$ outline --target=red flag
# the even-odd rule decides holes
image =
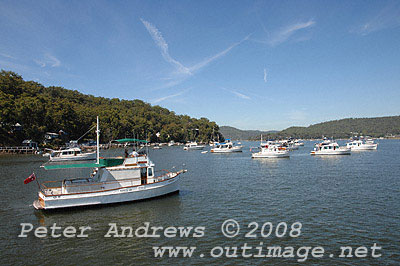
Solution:
[[[33,172],[29,177],[24,180],[24,184],[27,184],[35,180],[36,178],[35,174]]]

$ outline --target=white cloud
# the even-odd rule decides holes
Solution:
[[[151,103],[155,104],[166,100],[169,99],[177,97],[183,94],[189,90],[190,89],[185,89],[187,90],[184,90],[175,94],[170,95],[158,98],[151,101]]]
[[[250,35],[249,35],[240,41],[233,44],[226,49],[219,53],[206,59],[199,63],[189,68],[193,72],[197,71],[206,66],[217,59],[225,55],[229,52],[234,48],[239,45],[243,42],[249,39]]]
[[[59,67],[61,65],[61,61],[54,56],[48,53],[45,56],[47,57],[49,64],[53,67]]]
[[[265,83],[267,83],[267,70],[268,69],[264,68],[264,74],[263,78]]]
[[[44,67],[46,66],[46,63],[40,60],[34,59],[32,60],[38,65],[43,68]]]
[[[274,46],[284,42],[290,38],[294,33],[300,30],[308,28],[313,26],[316,24],[314,20],[310,20],[306,22],[304,22],[296,23],[283,28],[279,31],[274,34],[268,42],[271,46]]]
[[[62,66],[61,65],[61,61],[53,55],[49,53],[46,53],[42,59],[33,59],[34,62],[38,65],[43,68],[47,66],[56,67]]]
[[[265,26],[261,23],[265,33],[268,35],[266,40],[264,39],[265,40],[252,39],[252,41],[265,44],[272,46],[275,46],[280,44],[286,41],[294,34],[298,31],[301,30],[309,28],[315,25],[317,23],[313,20],[309,20],[309,21],[292,24],[288,26],[282,28],[274,33],[270,34],[267,30],[266,32]],[[305,37],[297,38],[296,42],[310,39],[310,36]]]
[[[171,57],[169,53],[168,46],[161,33],[158,29],[149,22],[146,21],[141,18],[142,23],[150,34],[156,44],[160,49],[163,57],[167,62],[175,66],[180,73],[187,74],[191,74],[190,70],[182,64],[176,60]]]
[[[350,30],[350,32],[357,33],[363,35],[367,35],[374,32],[388,28],[394,28],[400,26],[400,2],[396,1],[398,2],[393,2],[389,4],[385,7],[379,11],[379,13],[372,18],[360,25]]]
[[[225,88],[222,88],[222,89],[235,95],[240,98],[248,100],[250,100],[252,99],[248,96],[235,90],[229,90]]]
[[[179,84],[184,81],[195,73],[208,65],[214,61],[224,56],[230,52],[234,48],[239,45],[243,42],[249,39],[250,35],[249,35],[240,41],[233,44],[224,50],[214,55],[207,58],[191,67],[186,67],[180,62],[171,57],[169,53],[168,44],[163,37],[161,33],[154,25],[147,21],[141,18],[141,21],[153,39],[155,43],[159,48],[164,59],[165,60],[172,65],[177,69],[179,74],[184,74],[177,77],[168,77],[171,81],[164,85],[159,88],[168,88]]]
[[[16,59],[16,58],[8,54],[2,53],[0,53],[0,56],[11,59]]]

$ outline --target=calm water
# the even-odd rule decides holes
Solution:
[[[39,167],[46,160],[40,156],[0,156],[1,188],[0,229],[1,265],[47,265],[108,264],[113,265],[198,264],[247,265],[251,264],[298,265],[296,258],[211,258],[209,251],[216,246],[240,246],[245,243],[256,246],[262,241],[264,245],[299,246],[323,246],[328,254],[333,253],[335,257],[329,258],[327,254],[321,259],[308,258],[306,264],[345,265],[400,265],[400,140],[381,140],[377,151],[354,153],[350,156],[322,157],[309,156],[313,143],[309,142],[298,150],[291,153],[290,159],[251,159],[249,147],[258,146],[258,142],[243,142],[246,147],[243,153],[231,154],[202,154],[198,151],[183,151],[181,147],[167,147],[149,153],[158,169],[184,168],[188,170],[181,181],[181,193],[142,202],[54,212],[35,211],[31,204],[37,196],[37,188],[35,182],[25,185],[22,181],[34,171],[41,180],[59,180],[72,175],[84,176],[89,170],[44,171]],[[205,236],[201,238],[103,238],[111,222],[124,226],[131,226],[135,229],[147,221],[152,226],[205,226]],[[49,238],[39,239],[34,237],[18,238],[21,223],[32,223],[35,227],[40,225],[51,226],[54,222],[63,227],[71,225],[77,227],[88,225],[92,227],[88,238]],[[296,238],[271,236],[265,239],[258,235],[257,239],[248,239],[243,236],[249,231],[247,225],[254,221],[261,225],[266,222],[277,224],[282,221],[291,224],[297,221],[302,223],[301,235]],[[380,258],[337,258],[341,246],[370,246],[374,243],[382,247]],[[153,258],[152,246],[197,246],[193,258]],[[236,237],[230,240],[222,235],[220,228],[223,221],[230,218],[237,220],[241,226],[241,233]],[[199,253],[205,253],[201,259]]]

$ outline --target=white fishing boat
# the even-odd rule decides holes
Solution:
[[[192,142],[186,143],[183,149],[186,150],[201,150],[205,148],[205,145],[200,145],[196,142],[194,141]]]
[[[376,150],[378,145],[377,143],[373,143],[375,142],[371,139],[363,141],[364,140],[354,140],[346,144],[347,148],[349,148],[353,151],[354,150]]]
[[[309,153],[312,155],[349,155],[352,153],[351,152],[350,148],[345,147],[341,147],[335,142],[328,140],[326,140],[321,143],[315,145],[314,150]]]
[[[282,146],[280,143],[268,141],[267,143],[260,142],[260,151],[256,153],[252,153],[252,158],[287,158],[290,156],[287,148]]]
[[[179,185],[180,175],[187,170],[183,170],[176,172],[169,172],[156,176],[154,168],[155,164],[149,160],[147,153],[133,152],[127,156],[111,158],[99,158],[99,130],[97,125],[97,163],[60,165],[45,165],[44,168],[48,170],[54,169],[75,168],[89,167],[94,169],[89,177],[66,179],[59,181],[38,183],[40,189],[38,195],[38,200],[34,201],[33,206],[37,209],[52,209],[114,203],[141,200],[161,196],[179,191]],[[132,139],[116,140],[121,143],[132,142],[147,142],[142,140]]]
[[[229,153],[238,152],[242,152],[242,150],[243,146],[239,146],[234,144],[230,139],[227,139],[225,142],[221,143],[216,143],[212,149],[211,148],[211,153]]]
[[[49,156],[49,161],[53,162],[68,161],[72,161],[91,160],[95,160],[96,158],[96,152],[82,152],[82,150],[78,147],[71,147],[73,148],[69,148],[60,150],[52,151]]]

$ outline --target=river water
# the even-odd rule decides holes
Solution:
[[[258,146],[259,142],[243,142],[244,152],[234,154],[203,154],[199,151],[183,151],[181,147],[165,147],[159,150],[150,150],[150,157],[158,169],[188,169],[187,173],[182,176],[180,193],[145,201],[99,207],[71,209],[60,211],[35,211],[31,204],[37,196],[37,186],[34,182],[24,185],[22,181],[34,171],[40,181],[59,180],[68,177],[83,177],[89,173],[89,169],[74,169],[54,171],[45,171],[39,167],[47,160],[39,155],[0,156],[1,189],[0,228],[1,265],[87,265],[98,264],[121,265],[168,265],[172,264],[187,265],[211,264],[218,265],[297,265],[300,257],[295,255],[300,247],[323,247],[325,252],[322,258],[312,258],[310,251],[304,264],[323,265],[400,265],[400,140],[380,140],[377,151],[354,152],[349,156],[314,157],[309,155],[314,142],[306,142],[305,146],[291,153],[290,159],[251,159],[250,147]],[[17,237],[21,232],[21,223],[31,223],[34,227],[43,226],[49,228],[55,223],[63,228],[89,226],[88,237],[80,238],[52,237],[36,238],[31,231],[26,238]],[[111,223],[136,229],[148,222],[150,226],[162,227],[160,237],[104,237],[108,231]],[[243,258],[241,248],[245,243],[249,246],[267,249],[267,246],[294,247],[294,257]],[[154,246],[197,247],[191,258],[180,255],[176,258],[154,258]],[[171,227],[197,227],[205,236],[171,237],[163,236],[164,228]],[[221,226],[227,218],[236,220],[240,227],[238,235],[232,238],[225,237],[221,231]],[[238,247],[237,258],[227,258],[225,247]],[[339,258],[343,246],[351,246],[353,257]],[[366,247],[366,257],[354,257],[355,248]],[[301,224],[297,237],[290,237],[291,226]],[[108,150],[105,155],[123,155],[122,150]],[[374,255],[381,257],[373,258],[371,248],[375,244],[382,249],[375,249]],[[273,225],[272,233],[267,237],[269,222]],[[229,249],[228,255],[234,254],[233,249]],[[288,228],[285,233],[284,226],[286,222]],[[258,254],[253,249],[249,254]],[[276,226],[281,223],[277,234]]]

